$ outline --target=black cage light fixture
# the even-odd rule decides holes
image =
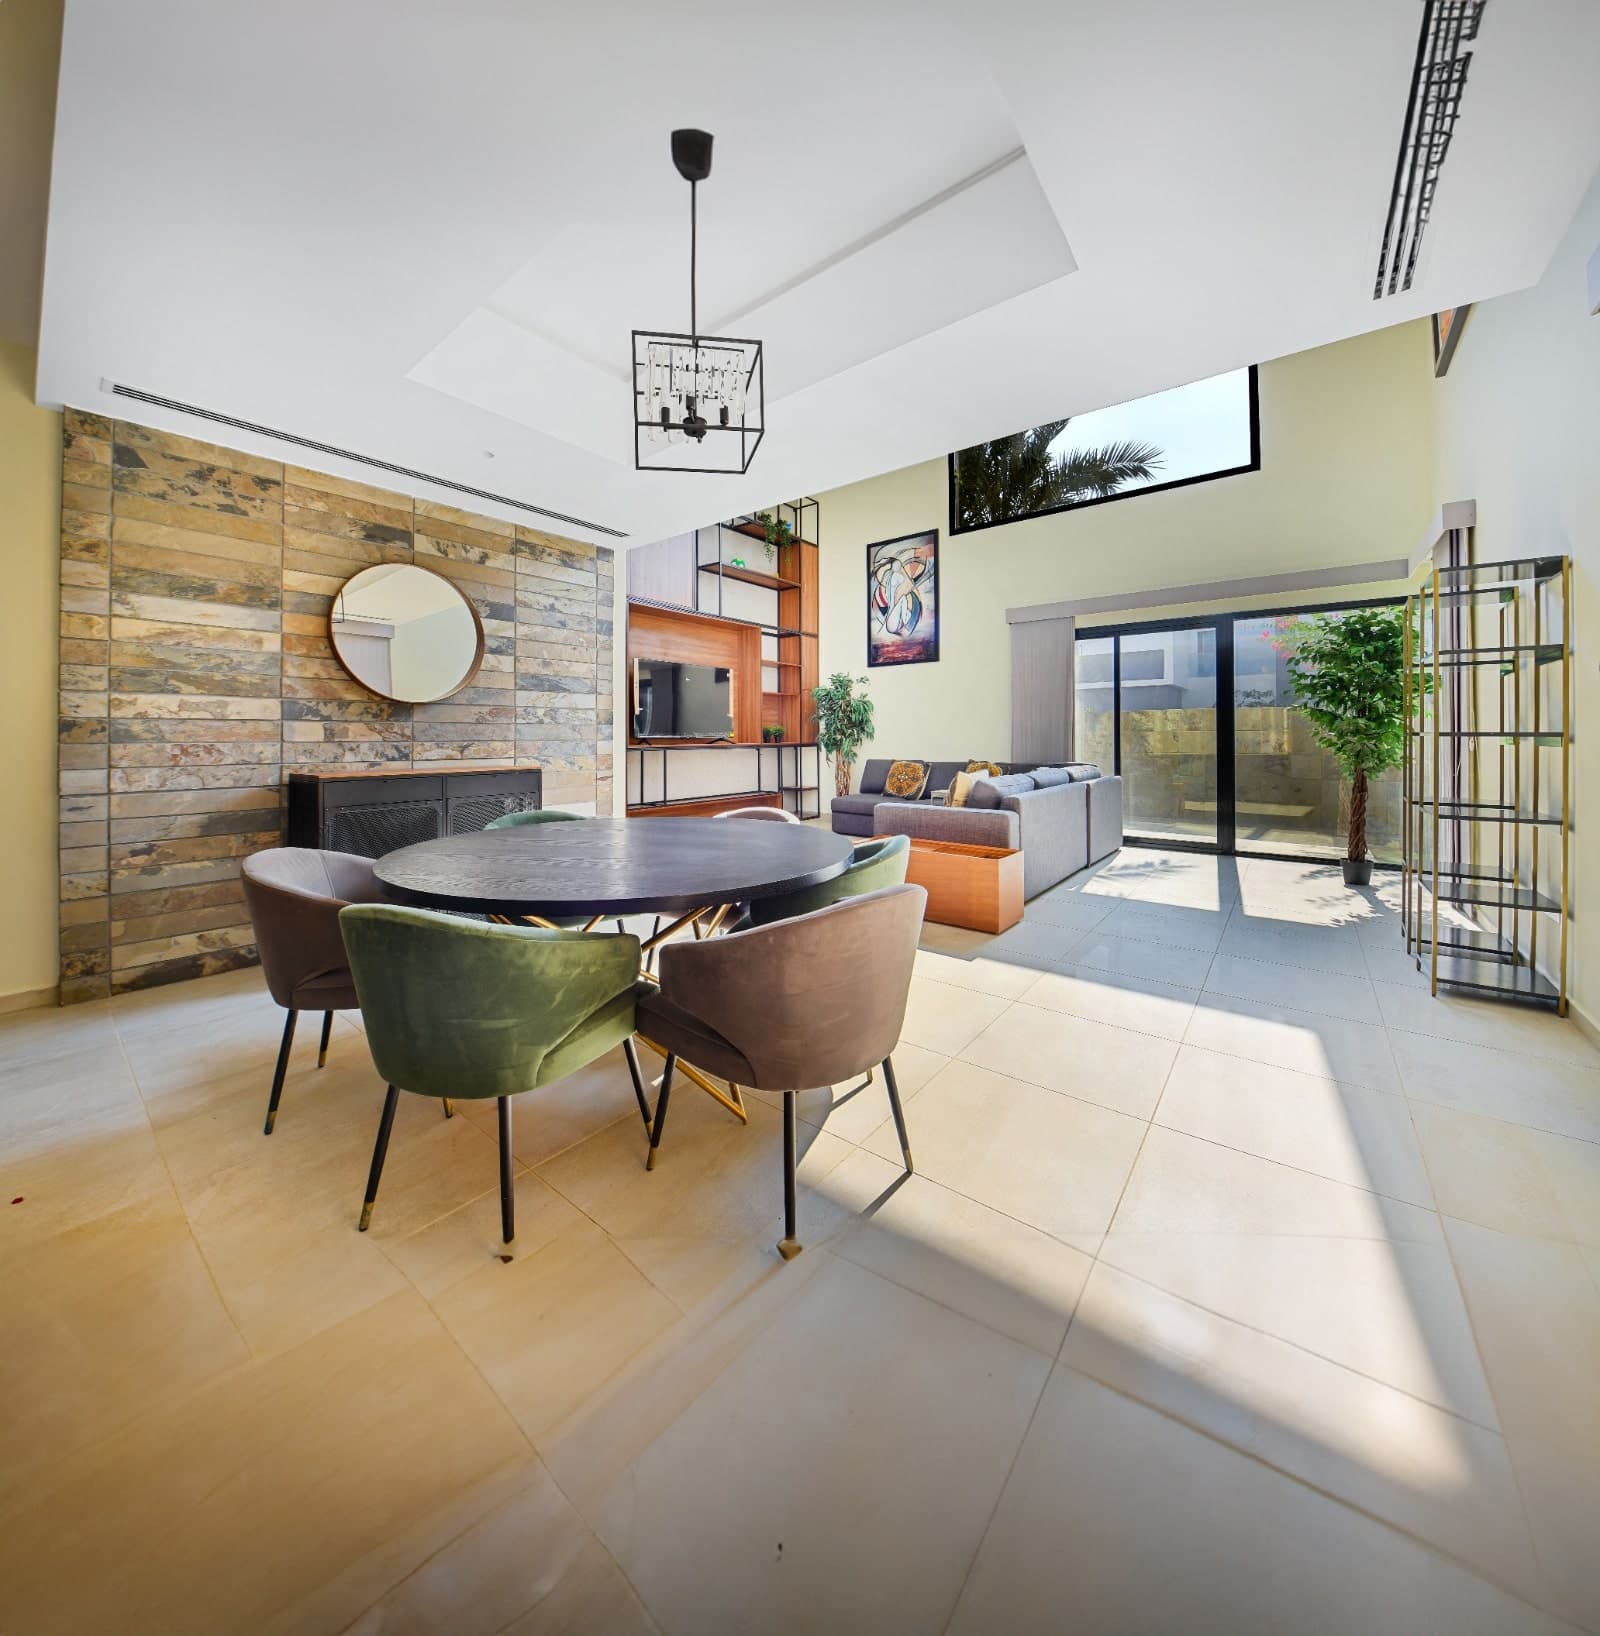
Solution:
[[[697,186],[710,174],[713,136],[698,129],[673,130],[670,147],[675,168],[691,187],[690,332],[633,331],[635,465],[638,470],[739,474],[747,471],[764,434],[764,377],[761,341],[699,334],[696,289],[697,227]]]

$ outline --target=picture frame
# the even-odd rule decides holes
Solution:
[[[938,662],[940,631],[938,558],[939,530],[934,528],[869,544],[866,549],[867,635],[867,664],[869,668]]]
[[[1460,339],[1461,332],[1471,308],[1471,303],[1433,313],[1431,322],[1434,358],[1435,378],[1441,378],[1447,373]]]

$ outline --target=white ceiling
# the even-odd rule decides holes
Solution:
[[[1415,288],[1379,303],[1370,294],[1421,10],[1399,0],[1284,5],[1281,0],[988,0],[813,0],[804,6],[627,0],[278,0],[270,8],[199,0],[68,0],[52,182],[39,385],[44,400],[115,409],[100,383],[111,380],[610,525],[637,542],[916,461],[979,439],[1526,285],[1539,276],[1600,158],[1600,8],[1586,0],[1490,0]],[[716,167],[700,194],[700,312],[768,342],[768,436],[745,479],[633,472],[630,455],[629,328],[686,328],[687,193],[668,159],[668,131],[685,123],[716,133]],[[122,406],[140,418],[209,435],[171,411]],[[210,432],[267,454],[271,442]]]

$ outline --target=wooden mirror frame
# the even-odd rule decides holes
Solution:
[[[413,705],[441,702],[457,695],[471,685],[481,671],[486,649],[486,637],[481,617],[474,603],[454,580],[419,563],[408,562],[393,565],[419,571],[441,581],[460,599],[473,620],[475,643],[473,657],[463,679],[449,691],[424,699],[402,699],[379,690],[355,673],[339,650],[335,635],[335,613],[345,588],[373,568],[386,565],[381,563],[370,563],[345,579],[334,594],[328,613],[328,640],[330,649],[341,668],[349,678],[373,696],[390,702]]]

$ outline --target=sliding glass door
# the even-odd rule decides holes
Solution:
[[[1332,757],[1317,745],[1305,717],[1296,710],[1287,665],[1300,619],[1339,617],[1338,607],[1275,613],[1229,614],[1087,632],[1076,639],[1074,758],[1117,770],[1123,778],[1124,834],[1132,842],[1264,855],[1333,859],[1342,856],[1350,790]],[[1393,773],[1374,781],[1369,797],[1369,847],[1378,862],[1399,861],[1399,774]]]

